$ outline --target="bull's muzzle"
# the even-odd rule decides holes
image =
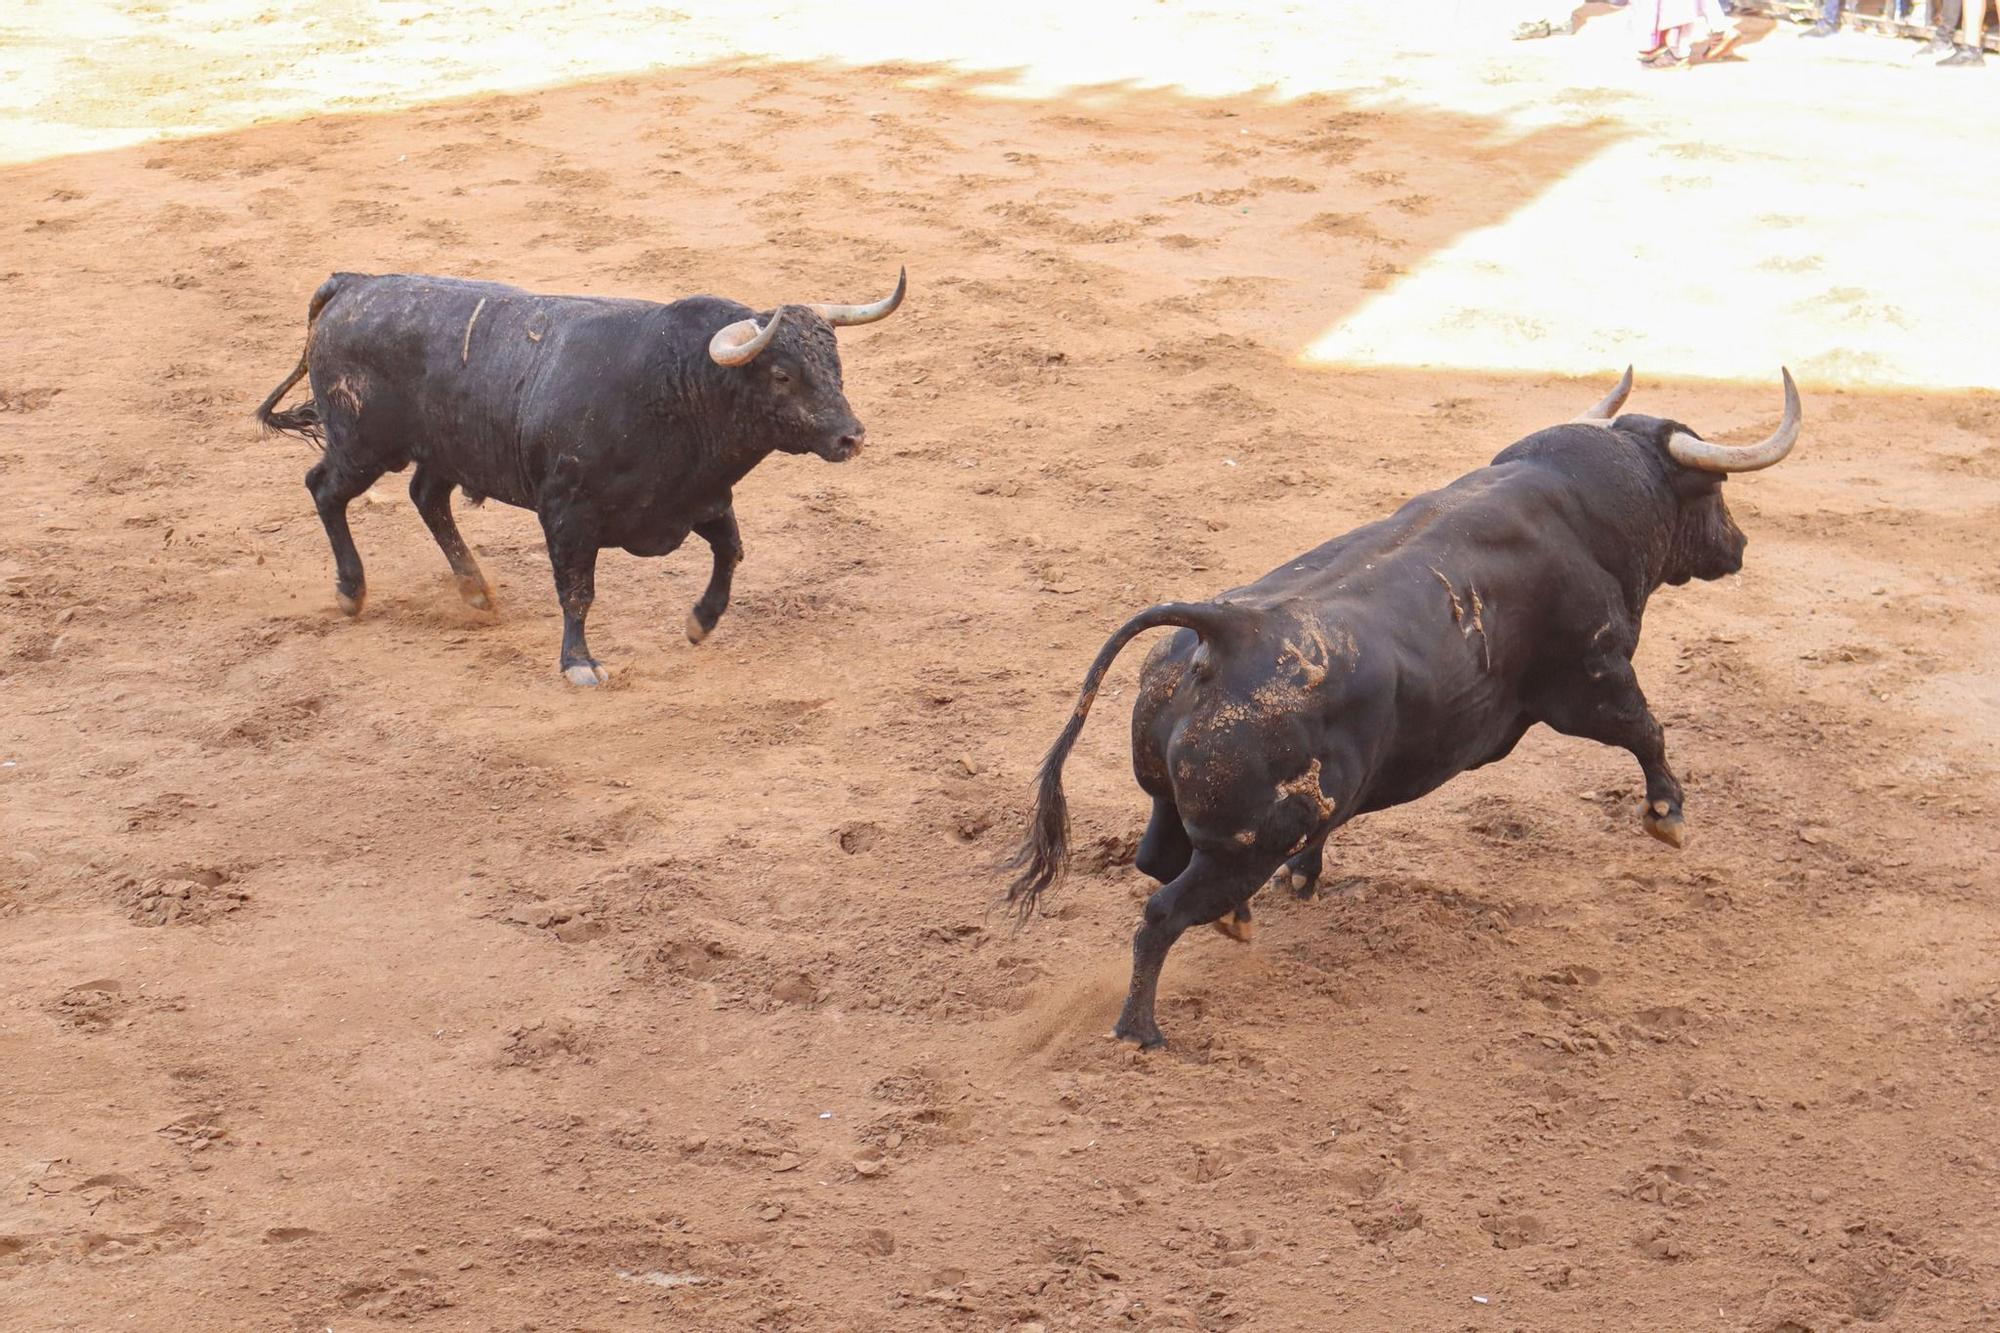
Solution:
[[[823,442],[814,449],[815,453],[830,462],[841,462],[849,460],[862,451],[866,438],[865,428],[857,424],[842,433]]]

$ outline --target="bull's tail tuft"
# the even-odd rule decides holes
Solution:
[[[1018,924],[1024,924],[1035,913],[1041,893],[1060,881],[1066,870],[1069,847],[1070,822],[1061,771],[1081,732],[1102,681],[1119,652],[1136,635],[1154,628],[1172,626],[1192,629],[1208,644],[1226,643],[1252,627],[1257,612],[1225,603],[1166,603],[1146,609],[1124,624],[1108,639],[1089,669],[1073,714],[1043,760],[1038,773],[1035,805],[1026,837],[1005,866],[1017,873],[1006,891],[1006,902],[1016,911]]]
[[[275,410],[276,404],[304,374],[307,364],[302,359],[291,376],[281,383],[256,411],[257,419],[267,434],[286,433],[308,440],[324,449],[324,433],[316,400],[309,398],[292,409]]]
[[[309,305],[306,344],[294,369],[267,397],[255,411],[255,416],[266,433],[284,433],[308,440],[324,449],[324,427],[316,400],[309,398],[292,409],[278,410],[277,405],[299,380],[307,374],[314,325],[324,306],[341,288],[344,275],[337,274],[328,278],[315,292]]]

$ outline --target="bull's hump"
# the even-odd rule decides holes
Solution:
[[[1477,551],[1489,541],[1508,539],[1535,509],[1546,479],[1520,464],[1497,464],[1473,471],[1446,486],[1411,498],[1391,515],[1348,532],[1281,565],[1256,582],[1226,596],[1265,609],[1289,599],[1328,597],[1352,586],[1377,586],[1407,569],[1423,572],[1439,557],[1452,558]]]

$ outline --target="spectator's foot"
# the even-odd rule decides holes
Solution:
[[[1838,30],[1837,25],[1821,22],[1816,24],[1801,36],[1809,38],[1824,38],[1834,35]]]
[[[1957,48],[1955,42],[1949,37],[1934,34],[1916,53],[1916,58],[1942,56],[1954,53]]]
[[[1651,56],[1642,60],[1641,64],[1645,69],[1660,70],[1684,67],[1691,62],[1667,48],[1663,48]]]
[[[1551,36],[1554,30],[1550,23],[1538,20],[1519,24],[1513,29],[1512,38],[1517,41],[1544,38]]]
[[[1961,46],[1955,50],[1953,54],[1937,62],[1939,67],[1952,67],[1981,66],[1985,63],[1983,53],[1977,49]]]
[[[1695,59],[1702,62],[1718,61],[1729,57],[1741,39],[1741,33],[1733,30],[1716,34],[1709,39],[1705,47],[1700,49]]]
[[[1667,49],[1666,45],[1661,44],[1638,53],[1637,58],[1643,65]]]

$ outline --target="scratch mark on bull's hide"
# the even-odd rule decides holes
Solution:
[[[1314,758],[1302,774],[1276,786],[1276,798],[1281,802],[1295,796],[1304,796],[1313,802],[1317,820],[1322,822],[1332,818],[1337,804],[1324,794],[1320,783],[1322,768],[1319,758]]]
[[[1436,567],[1432,566],[1431,571],[1444,587],[1450,599],[1452,616],[1454,623],[1461,623],[1463,619],[1463,608],[1460,600],[1448,577]]]
[[[1303,645],[1284,640],[1278,654],[1281,667],[1290,659],[1295,659],[1303,679],[1303,689],[1311,690],[1323,683],[1328,673],[1330,651],[1324,638],[1318,630],[1309,626],[1305,630]]]
[[[1593,633],[1590,643],[1591,651],[1587,659],[1585,670],[1586,677],[1592,680],[1601,680],[1610,674],[1609,670],[1601,664],[1605,658],[1599,649],[1599,643],[1613,633],[1613,625],[1607,621]]]
[[[1483,602],[1475,588],[1468,584],[1468,594],[1471,604],[1471,622],[1465,629],[1465,634],[1469,639],[1470,633],[1477,632],[1481,640],[1483,667],[1490,674],[1492,668],[1489,637],[1483,626]]]
[[[1483,626],[1483,603],[1476,590],[1468,585],[1467,595],[1470,602],[1470,614],[1447,576],[1435,566],[1431,566],[1431,571],[1444,587],[1450,599],[1453,622],[1460,626],[1462,636],[1469,641],[1474,632],[1480,635],[1484,669],[1491,672],[1490,640]]]
[[[346,406],[349,411],[358,414],[361,409],[360,391],[366,388],[365,380],[352,383],[347,375],[338,376],[328,391],[328,396]]]
[[[487,301],[487,297],[481,297],[476,305],[465,329],[462,345],[461,356],[461,365],[467,364],[469,359],[469,346],[474,326]]]

